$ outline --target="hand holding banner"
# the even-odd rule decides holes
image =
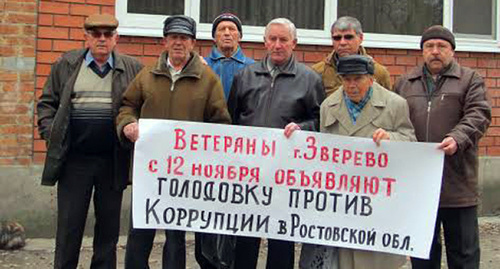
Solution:
[[[139,139],[135,145],[133,177],[133,222],[135,228],[158,228],[261,237],[386,252],[424,258],[428,257],[438,205],[443,167],[443,152],[436,149],[438,144],[383,141],[380,148],[370,139],[297,131],[287,140],[282,130],[276,129],[162,120],[141,119],[139,123]]]

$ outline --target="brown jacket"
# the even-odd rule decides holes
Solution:
[[[321,75],[326,94],[326,98],[327,97],[338,89],[342,84],[341,76],[337,74],[336,60],[337,56],[334,50],[329,56],[322,61],[317,63],[312,66],[312,69]],[[390,74],[385,67],[375,61],[375,71],[374,75],[375,81],[385,88],[391,90]],[[369,56],[364,48],[360,45],[360,54],[365,56]]]
[[[117,131],[121,141],[126,142],[123,132],[123,126],[136,121],[140,118],[180,120],[229,124],[230,119],[221,83],[214,72],[207,66],[202,64],[198,54],[192,52],[190,59],[182,71],[180,77],[172,87],[172,79],[167,66],[167,53],[163,52],[154,66],[144,68],[132,82],[124,94],[122,103],[117,120]]]
[[[402,77],[396,82],[395,91],[407,100],[410,110],[410,117],[413,124],[418,141],[429,142],[440,142],[447,136],[454,138],[458,145],[458,151],[453,155],[445,157],[443,177],[440,201],[440,207],[464,207],[478,205],[478,180],[477,173],[478,165],[477,152],[479,139],[484,135],[491,120],[491,107],[487,100],[485,83],[478,73],[470,69],[459,65],[453,60],[450,68],[442,74],[433,93],[430,96],[427,92],[422,66],[417,67],[408,74]]]

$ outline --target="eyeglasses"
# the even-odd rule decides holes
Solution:
[[[349,41],[355,38],[355,35],[349,34],[345,35],[338,35],[332,36],[332,39],[335,41],[339,41],[343,38],[345,39],[343,40]]]
[[[88,31],[88,32],[92,37],[97,39],[102,37],[103,35],[106,38],[111,38],[115,33],[115,31],[104,31],[90,30],[92,31]]]

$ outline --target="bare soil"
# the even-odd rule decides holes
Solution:
[[[0,269],[7,268],[17,268],[28,269],[32,268],[41,269],[46,269],[53,268],[54,244],[54,239],[28,239],[26,247],[20,250],[12,251],[8,251],[0,250]],[[480,267],[484,269],[493,269],[500,268],[500,215],[493,217],[484,217],[480,218],[481,265]],[[164,238],[158,233],[150,259],[150,265],[151,269],[157,269],[161,268],[161,255]],[[79,268],[89,268],[92,253],[91,242],[91,238],[85,238],[81,252],[80,259]],[[192,235],[188,235],[187,242],[187,268],[192,269],[199,268],[196,263],[194,257],[194,240]],[[123,268],[126,237],[122,236],[118,245],[118,268]],[[265,268],[266,247],[265,240],[263,240],[259,260],[258,269]],[[300,251],[300,244],[297,244],[296,251],[296,260],[298,259]],[[402,268],[407,269],[412,268],[409,262]],[[447,268],[445,258],[443,258],[443,268]]]

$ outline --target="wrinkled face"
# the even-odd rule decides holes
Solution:
[[[437,74],[450,64],[453,59],[454,51],[450,43],[444,40],[440,39],[429,39],[423,43],[423,58],[427,67],[432,74]]]
[[[190,53],[194,48],[196,42],[191,36],[182,34],[178,34],[172,33],[174,34],[168,34],[164,39],[164,45],[168,54],[169,58],[173,61],[183,61],[187,59]]]
[[[93,28],[95,29],[86,30],[84,36],[88,47],[90,51],[94,57],[101,57],[109,55],[112,51],[116,45],[118,39],[118,35],[114,29],[106,28]]]
[[[277,65],[281,65],[287,62],[290,58],[296,45],[297,40],[293,38],[288,27],[286,25],[278,24],[271,24],[266,35],[264,38],[265,46],[273,64]]]
[[[359,35],[352,29],[342,31],[335,28],[332,33],[332,41],[333,47],[335,51],[338,55],[340,57],[357,54],[363,39],[363,34]]]
[[[343,87],[344,91],[351,101],[355,103],[359,103],[365,96],[369,89],[373,84],[373,77],[370,75],[353,74],[351,75],[342,75]]]
[[[215,41],[217,48],[221,51],[236,51],[240,40],[240,36],[239,32],[235,23],[231,21],[221,21],[217,26],[215,34]]]

